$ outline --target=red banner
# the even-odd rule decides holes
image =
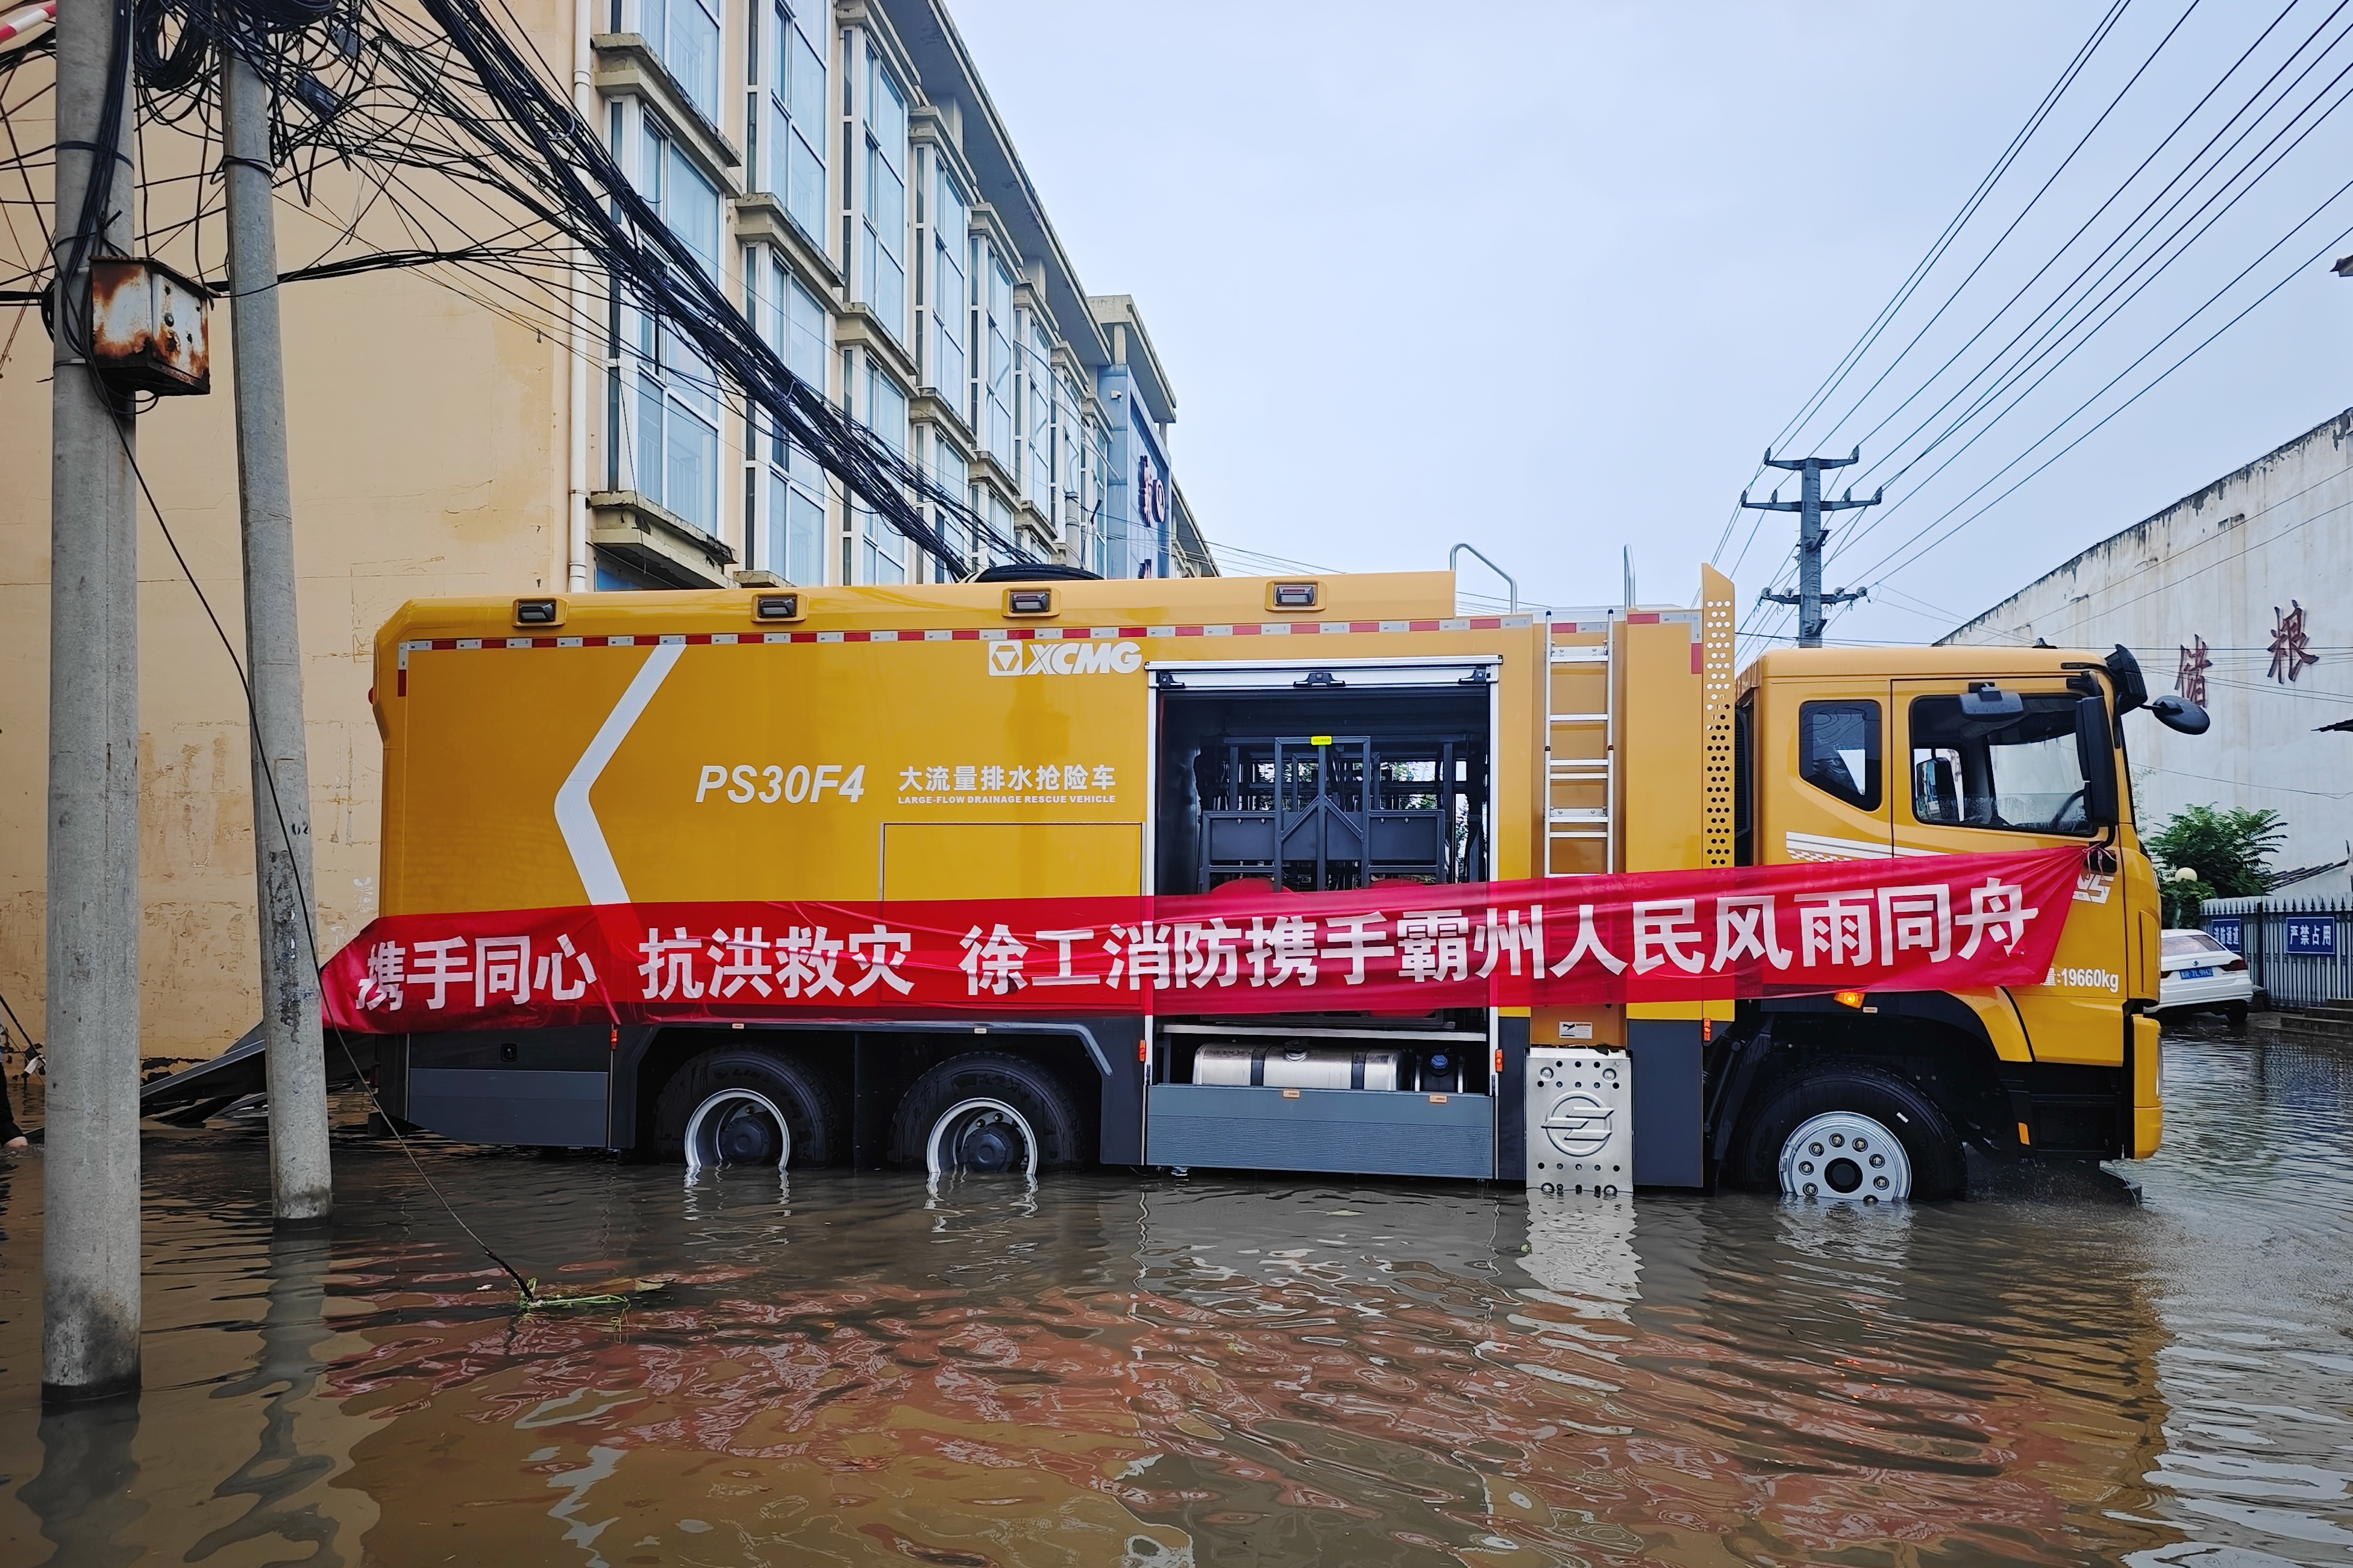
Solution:
[[[616,1023],[985,1012],[1037,1016],[1336,1011],[1419,1014],[1443,1007],[1651,1002],[1857,990],[1944,990],[2040,982],[2048,973],[2076,886],[2082,851],[2061,848],[2021,853],[1913,858],[1300,894],[1240,884],[1206,895],[870,903],[786,901],[638,904],[379,918],[331,961],[322,980],[327,1020],[344,1030],[376,1033]]]

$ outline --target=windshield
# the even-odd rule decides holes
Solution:
[[[2161,948],[2163,958],[2205,958],[2218,955],[2231,956],[2229,950],[2202,931],[2168,932],[2162,939]]]
[[[1957,695],[1918,697],[1910,705],[1912,777],[1915,819],[1924,824],[2084,836],[2092,831],[2085,814],[2085,780],[2075,739],[2075,696],[2064,693],[2024,693],[2022,713],[1974,718],[1962,713]]]

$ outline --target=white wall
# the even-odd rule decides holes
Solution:
[[[2284,816],[2288,837],[2275,868],[2317,865],[2347,858],[2353,833],[2353,732],[2325,732],[2317,727],[2353,718],[2353,409],[2088,551],[1949,634],[1947,644],[2050,644],[2105,650],[2121,641],[2141,660],[2153,695],[2179,689],[2182,650],[2201,637],[2207,645],[2206,699],[2213,727],[2200,738],[2172,734],[2142,715],[2126,721],[2139,821],[2152,826],[2188,804],[2272,807]],[[2279,615],[2300,602],[2314,663],[2298,665],[2293,680],[2274,678],[2271,648]]]

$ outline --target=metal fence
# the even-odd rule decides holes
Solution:
[[[2257,986],[2267,993],[2274,1007],[2306,1007],[2353,998],[2353,900],[2276,900],[2266,899],[2207,900],[2201,906],[2200,923],[2211,936],[2246,959]]]

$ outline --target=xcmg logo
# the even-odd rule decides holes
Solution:
[[[1000,641],[988,644],[988,668],[991,675],[1000,676],[1132,673],[1142,668],[1141,647],[1134,641],[1097,642],[1069,640],[1031,640],[1020,642]]]

